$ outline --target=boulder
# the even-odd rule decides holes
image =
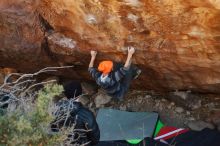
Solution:
[[[176,107],[175,109],[175,113],[176,111],[179,115],[180,114],[184,112],[184,109],[181,107]]]
[[[137,48],[132,62],[142,69],[142,74],[133,84],[135,88],[150,89],[161,91],[186,90],[214,93],[220,93],[220,55],[219,51],[220,47],[220,0],[193,0],[177,1],[165,0],[161,1],[135,0],[108,1],[90,0],[69,1],[53,0],[30,0],[26,1],[22,0],[0,0],[0,60],[1,66],[6,66],[13,67],[22,72],[32,72],[47,66],[56,66],[60,64],[74,65],[75,68],[63,71],[62,75],[69,78],[91,80],[88,74],[87,69],[90,57],[89,53],[91,49],[97,50],[98,54],[96,63],[104,59],[110,59],[114,61],[124,62],[127,53],[125,47],[131,45]]]
[[[90,102],[90,97],[87,95],[84,95],[80,96],[77,100],[77,101],[82,103],[84,106],[88,106],[88,105]]]
[[[213,129],[215,128],[214,125],[213,125],[210,123],[209,123],[202,121],[192,121],[188,123],[188,127],[192,130],[196,131],[200,131],[206,128]]]
[[[107,104],[111,101],[112,97],[109,96],[103,92],[99,92],[95,95],[94,100],[95,103],[97,109],[98,108],[102,107]]]
[[[191,93],[190,91],[177,91],[173,92],[170,92],[166,98],[174,102],[175,102],[176,105],[181,106],[189,110],[194,110],[199,109],[202,105],[202,103],[200,95],[198,94]]]
[[[96,93],[98,89],[96,84],[92,83],[94,84],[86,82],[82,82],[81,84],[84,94],[92,95]]]
[[[220,109],[216,109],[216,110],[211,111],[210,117],[209,118],[212,123],[216,126],[219,131],[220,131]]]

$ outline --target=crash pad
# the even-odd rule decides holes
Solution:
[[[158,120],[158,113],[152,112],[131,112],[123,111],[112,109],[99,109],[97,116],[97,122],[99,126],[100,132],[100,141],[109,141],[118,140],[139,139],[143,139],[146,137],[153,137],[153,136],[155,129],[156,124]]]

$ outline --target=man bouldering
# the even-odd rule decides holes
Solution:
[[[137,78],[141,72],[141,70],[131,65],[132,61],[133,54],[135,53],[135,48],[131,47],[128,47],[128,53],[126,61],[124,65],[117,63],[114,65],[112,61],[103,61],[99,63],[98,70],[94,67],[94,63],[96,58],[97,52],[95,51],[91,51],[91,60],[89,66],[89,72],[99,86],[103,89],[104,89],[107,94],[119,100],[123,100],[123,98],[128,91],[130,85],[132,80]]]

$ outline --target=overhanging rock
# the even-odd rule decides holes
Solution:
[[[94,0],[74,0],[70,1],[52,0],[31,0],[27,1],[21,0],[1,0],[0,5],[0,61],[2,66],[14,67],[21,71],[33,71],[46,66],[54,66],[60,64],[75,64],[76,68],[63,75],[73,78],[89,79],[87,68],[90,57],[89,53],[92,48],[98,50],[98,61],[106,59],[123,62],[126,56],[126,51],[125,46],[131,45],[137,48],[133,62],[143,70],[143,72],[139,79],[135,82],[136,88],[141,87],[147,89],[152,89],[161,91],[178,90],[193,90],[197,91],[219,93],[220,83],[220,9],[220,0],[177,1],[165,0],[161,1],[135,0],[123,0],[119,1],[115,0],[108,1]]]

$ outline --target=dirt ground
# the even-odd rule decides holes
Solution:
[[[160,118],[165,125],[178,127],[185,128],[192,127],[193,129],[193,126],[189,127],[189,123],[197,121],[202,121],[206,123],[201,126],[204,126],[214,128],[215,125],[211,122],[211,114],[213,110],[219,110],[220,108],[220,100],[219,96],[209,95],[197,95],[196,100],[198,102],[195,109],[190,109],[186,107],[188,106],[179,106],[182,105],[177,102],[176,103],[170,100],[169,101],[169,97],[158,95],[154,93],[141,91],[132,91],[128,93],[127,97],[125,97],[123,101],[118,102],[120,101],[111,100],[107,103],[103,105],[101,105],[101,108],[110,108],[117,109],[134,112],[146,112],[144,111],[151,112],[158,112],[160,117]],[[93,102],[96,97],[96,95],[90,99],[90,102],[89,107],[94,111],[96,111],[100,108],[97,108]],[[193,103],[190,101],[186,101],[185,105],[186,104]]]

